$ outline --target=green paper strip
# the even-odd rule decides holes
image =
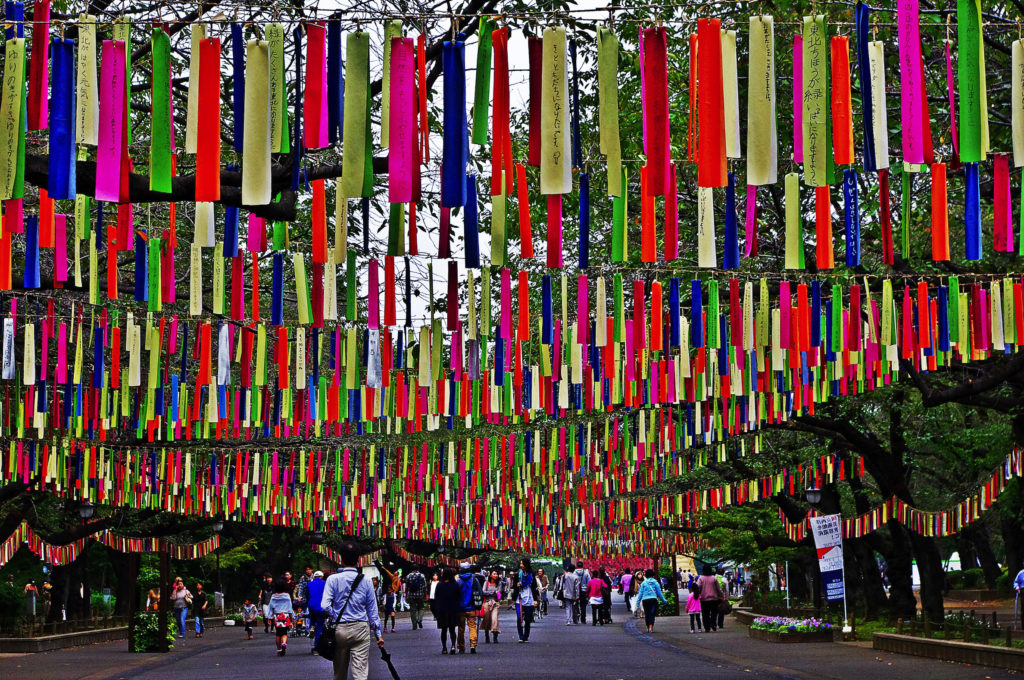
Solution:
[[[361,197],[363,191],[367,119],[365,113],[368,105],[369,37],[366,32],[350,34],[347,39],[347,54],[345,100],[346,115],[344,120],[343,141],[343,166],[341,186],[342,195],[347,198]]]
[[[347,252],[346,277],[346,319],[353,322],[357,320],[357,306],[356,302],[357,288],[356,253],[350,248]]]
[[[156,237],[150,236],[148,242],[148,310],[158,312],[162,310],[161,291],[161,282],[160,278],[161,268],[160,251],[161,243],[161,239]]]
[[[832,289],[832,327],[831,348],[832,352],[838,353],[842,350],[843,340],[842,323],[843,301],[842,286],[838,284],[833,284]]]
[[[963,162],[978,162],[982,160],[982,135],[981,112],[982,95],[980,79],[981,54],[980,7],[978,0],[957,0],[957,54],[960,137],[960,157]]]
[[[621,176],[620,194],[613,197],[612,257],[612,262],[626,262],[628,255],[627,225],[628,221],[628,186],[626,170],[623,166]]]
[[[717,280],[711,279],[708,284],[707,323],[707,335],[706,340],[708,349],[716,349],[720,347],[719,321],[719,297],[718,284]]]
[[[501,193],[497,195],[492,195],[491,226],[491,263],[496,266],[503,266],[506,262],[507,247],[506,228],[506,195],[504,178],[501,184]]]
[[[479,21],[477,59],[475,81],[475,90],[473,110],[473,121],[472,140],[474,144],[482,145],[487,143],[488,106],[490,102],[490,84],[493,24],[482,16]]]
[[[622,274],[616,273],[613,277],[614,318],[613,323],[613,342],[619,343],[623,342],[625,334],[625,323]]]
[[[400,256],[405,254],[405,242],[404,238],[405,230],[405,221],[404,210],[405,204],[401,203],[390,203],[389,226],[389,231],[387,253],[390,256]]]
[[[785,178],[785,260],[784,265],[786,269],[805,269],[800,199],[799,176],[795,173],[788,173]]]
[[[619,128],[618,85],[617,81],[618,65],[618,40],[614,33],[607,28],[599,27],[597,32],[598,54],[599,133],[600,137],[600,152],[607,157],[607,194],[617,197],[622,195],[624,184],[622,170]]]
[[[491,274],[490,265],[482,267],[481,275],[481,332],[484,337],[483,347],[486,347],[486,338],[491,335]],[[484,363],[486,356],[486,351],[481,351],[481,363]]]
[[[156,28],[151,37],[151,44],[153,64],[152,71],[152,122],[150,148],[150,190],[168,193],[172,190],[171,132],[170,77],[170,46],[169,37],[165,31]]]
[[[911,208],[911,189],[912,175],[905,166],[902,170],[901,187],[902,191],[901,204],[901,254],[904,259],[909,259],[910,255],[909,228]]]
[[[957,276],[950,276],[948,283],[948,306],[949,336],[951,342],[959,342],[960,338],[959,331],[959,324],[956,322],[959,318],[959,303],[960,299],[959,280]]]

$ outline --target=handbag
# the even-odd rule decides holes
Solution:
[[[728,599],[722,599],[719,603],[718,609],[719,613],[725,615],[729,614],[732,610],[732,606]]]
[[[361,571],[353,581],[348,596],[346,600],[334,621],[326,623],[323,631],[315,646],[315,651],[323,658],[333,662],[336,653],[337,643],[335,635],[335,629],[348,605],[352,595],[359,585],[364,575]]]

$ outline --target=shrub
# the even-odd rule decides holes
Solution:
[[[139,612],[134,615],[134,637],[132,651],[137,652],[161,652],[159,632],[159,615],[155,612]],[[168,646],[172,648],[175,638],[172,622],[169,621],[167,634]]]
[[[95,592],[91,593],[90,603],[91,611],[93,616],[102,618],[111,616],[115,608],[115,597],[105,598],[102,593]]]
[[[963,589],[972,589],[981,588],[984,584],[984,571],[980,568],[971,568],[963,571]]]
[[[1009,573],[1003,572],[996,578],[996,590],[1005,594],[1013,593],[1013,578]]]
[[[670,591],[664,593],[667,602],[659,603],[658,616],[675,616],[676,614],[675,604],[676,600],[676,594]]]

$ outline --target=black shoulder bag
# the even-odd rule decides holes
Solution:
[[[362,581],[364,575],[361,571],[353,581],[348,596],[346,600],[334,621],[326,623],[322,633],[315,647],[317,654],[323,658],[331,661],[335,658],[337,643],[335,633],[335,629],[346,609],[353,594]]]

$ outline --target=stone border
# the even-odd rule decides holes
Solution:
[[[874,633],[872,637],[873,649],[883,651],[906,654],[962,663],[973,664],[1024,671],[1024,650],[973,643],[925,638],[887,633]]]
[[[764,630],[751,627],[748,630],[748,637],[772,643],[797,644],[802,643],[822,643],[826,642],[830,643],[834,641],[834,635],[833,630],[782,633],[775,631]]]
[[[72,647],[103,643],[128,639],[128,626],[119,627],[89,630],[55,635],[26,638],[0,638],[0,653],[35,653],[52,651]],[[223,621],[224,617],[207,617],[207,624],[215,624]],[[172,630],[175,622],[169,617],[169,626]]]

